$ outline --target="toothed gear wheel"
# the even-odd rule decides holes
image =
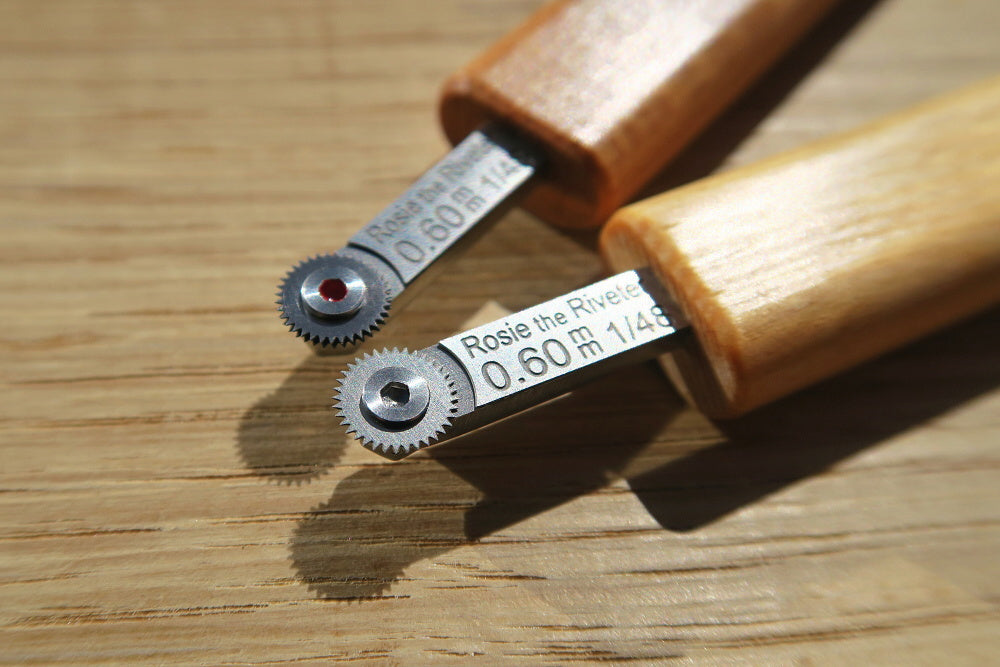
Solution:
[[[454,383],[443,366],[428,356],[410,352],[404,348],[366,354],[352,363],[344,373],[337,390],[335,406],[344,426],[369,449],[390,458],[399,458],[436,441],[445,434],[457,409],[458,399]]]
[[[288,273],[279,288],[277,305],[283,321],[297,335],[316,345],[345,345],[362,340],[378,329],[388,316],[393,294],[390,282],[379,269],[353,255],[338,253],[331,255],[320,255],[301,262]]]

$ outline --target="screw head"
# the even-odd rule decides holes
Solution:
[[[419,421],[427,411],[430,399],[430,389],[426,378],[412,370],[404,367],[393,366],[378,370],[369,377],[362,390],[361,403],[362,411],[390,429],[403,429]]]
[[[300,291],[301,300],[305,308],[314,316],[327,319],[339,319],[349,317],[358,311],[364,303],[367,296],[367,286],[360,275],[349,267],[340,266],[335,268],[320,268],[308,275],[303,282]]]

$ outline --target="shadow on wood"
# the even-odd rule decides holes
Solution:
[[[667,530],[686,531],[698,528],[793,483],[816,474],[867,447],[938,416],[996,387],[1000,380],[1000,310],[994,310],[970,322],[929,338],[732,422],[720,424],[729,439],[723,444],[711,447],[630,480],[630,486],[653,517]]]
[[[339,460],[347,443],[334,411],[330,408],[336,380],[347,364],[345,355],[325,356],[310,353],[276,390],[259,401],[242,416],[237,436],[237,449],[246,467],[254,473],[280,484],[298,484],[309,482],[323,474]]]
[[[321,598],[358,600],[382,597],[410,564],[443,553],[605,486],[637,452],[655,442],[655,436],[681,407],[680,401],[653,365],[641,365],[615,373],[599,382],[500,423],[397,462],[363,469],[342,481],[329,501],[314,509],[299,524],[291,542],[291,558],[301,580]]]
[[[300,521],[291,542],[291,559],[300,579],[322,599],[361,600],[391,596],[390,585],[402,578],[408,565],[471,543],[484,536],[606,486],[639,452],[674,460],[654,470],[631,478],[630,486],[653,517],[667,530],[692,531],[781,489],[817,473],[871,445],[935,417],[996,386],[1000,373],[1000,310],[908,348],[726,426],[727,442],[677,457],[676,442],[656,438],[683,407],[657,370],[647,365],[623,370],[557,401],[399,462],[362,470],[341,482],[331,498]]]

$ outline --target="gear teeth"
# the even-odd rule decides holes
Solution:
[[[379,330],[389,316],[393,296],[382,270],[353,256],[335,255],[315,255],[295,265],[285,276],[279,285],[277,307],[281,319],[291,332],[308,342],[321,347],[341,345],[345,346],[360,342]],[[354,270],[361,274],[369,288],[367,301],[356,314],[343,320],[326,320],[311,315],[301,304],[299,292],[302,281],[313,271],[329,265],[340,265]]]
[[[456,385],[444,366],[431,357],[404,349],[393,348],[371,353],[367,352],[348,365],[335,390],[333,407],[346,430],[365,446],[375,452],[390,458],[399,458],[436,442],[448,432],[453,415],[458,411],[458,399]],[[365,382],[375,371],[392,366],[402,366],[418,372],[425,376],[436,390],[432,389],[430,403],[425,414],[416,424],[399,431],[385,430],[370,422],[361,410],[361,396]]]

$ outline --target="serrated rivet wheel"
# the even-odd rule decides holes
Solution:
[[[338,409],[344,425],[360,439],[364,445],[377,452],[391,456],[404,455],[440,439],[451,423],[451,417],[457,408],[457,397],[454,385],[443,366],[428,356],[394,349],[368,354],[349,366],[343,377],[336,397]]]
[[[344,345],[362,340],[378,329],[387,317],[392,298],[392,288],[387,281],[394,279],[371,263],[347,252],[333,255],[321,255],[302,262],[291,270],[280,286],[278,306],[283,319],[294,333],[317,345]]]

